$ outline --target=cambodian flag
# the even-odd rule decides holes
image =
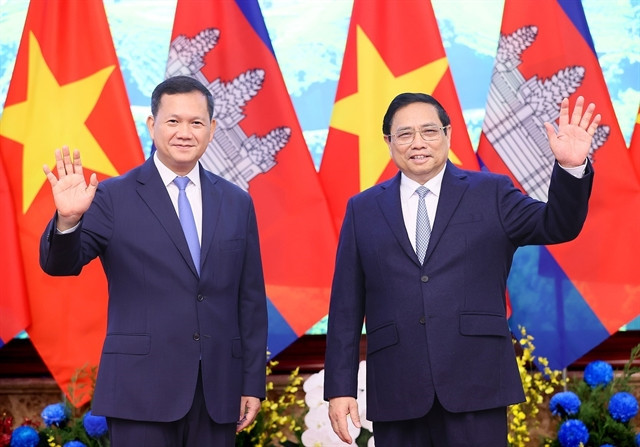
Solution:
[[[323,192],[276,59],[258,3],[254,0],[197,2],[178,0],[166,73],[167,77],[181,74],[195,77],[208,86],[214,96],[216,127],[214,139],[201,161],[206,168],[248,190],[254,200],[259,228],[267,294],[269,299],[269,352],[274,356],[326,315],[337,239]]]
[[[578,94],[584,96],[587,102],[594,102],[602,116],[601,124],[594,138],[590,155],[596,173],[587,219],[580,236],[575,240],[561,245],[521,248],[516,254],[508,284],[513,312],[511,326],[523,325],[534,338],[538,355],[548,358],[552,368],[564,368],[640,314],[640,278],[637,259],[640,247],[640,185],[615,115],[582,8],[580,0],[544,0],[533,2],[505,1],[501,32],[478,152],[482,162],[489,170],[508,174],[527,194],[546,201],[553,161],[542,123],[557,121],[561,99],[568,97],[573,105]]]

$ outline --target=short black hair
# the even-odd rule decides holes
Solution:
[[[435,107],[442,125],[446,127],[450,125],[450,119],[444,107],[433,97],[427,94],[421,93],[401,93],[392,100],[383,118],[382,129],[384,135],[389,135],[391,131],[391,123],[394,116],[397,111],[402,108],[413,103],[418,103],[420,102],[433,105]]]
[[[151,112],[154,118],[156,118],[162,95],[169,95],[194,92],[195,91],[201,92],[205,97],[207,101],[207,106],[210,119],[213,119],[213,113],[214,107],[213,96],[207,87],[195,78],[188,76],[177,76],[168,78],[156,86],[151,97]]]

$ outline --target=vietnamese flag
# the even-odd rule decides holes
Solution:
[[[178,0],[166,73],[167,77],[181,74],[195,77],[209,87],[214,97],[214,117],[217,122],[214,139],[201,159],[204,167],[249,191],[254,201],[258,223],[269,313],[268,349],[273,356],[301,336],[327,313],[337,238],[319,180],[276,59],[257,0],[197,2]]]
[[[0,158],[0,216],[0,232],[3,236],[3,254],[0,258],[0,282],[4,290],[0,296],[0,348],[29,325],[30,321],[28,297],[18,231],[14,203],[4,164]]]
[[[478,163],[472,148],[433,10],[429,1],[401,0],[392,2],[385,0],[355,0],[352,13],[341,72],[320,171],[320,178],[328,200],[335,228],[340,229],[348,199],[357,193],[391,177],[398,170],[390,158],[389,151],[382,134],[382,121],[389,104],[396,95],[405,92],[419,92],[432,95],[441,103],[451,118],[452,144],[449,159],[461,168],[478,170]]]
[[[638,177],[640,178],[640,105],[636,118],[632,136],[629,147],[630,155],[634,168]]]
[[[579,95],[596,104],[596,112],[602,114],[602,120],[594,138],[590,155],[595,171],[588,215],[581,234],[572,242],[544,247],[523,247],[516,252],[508,284],[513,312],[510,324],[524,326],[529,334],[534,336],[538,355],[548,358],[550,366],[556,370],[566,367],[640,314],[640,277],[637,259],[640,247],[640,184],[620,130],[589,31],[580,0],[544,0],[533,2],[506,0],[497,55],[491,82],[478,155],[489,170],[507,174],[528,194],[541,200],[546,200],[554,157],[549,148],[543,121],[556,123],[562,98],[569,97],[572,107]]]
[[[42,171],[42,164],[55,165],[53,151],[65,144],[81,152],[86,178],[94,171],[100,179],[121,174],[142,162],[144,158],[131,113],[125,88],[109,29],[104,7],[100,0],[85,0],[64,2],[35,1],[30,3],[3,114],[0,120],[0,161],[6,172],[17,224],[21,256],[14,258],[24,272],[31,322],[26,329],[34,345],[60,387],[65,391],[75,406],[90,399],[88,389],[69,392],[70,379],[83,368],[97,366],[106,328],[107,283],[99,261],[90,262],[79,277],[54,278],[43,273],[39,266],[39,238],[55,211],[50,187]],[[17,302],[23,299],[18,286],[9,290],[9,299]]]

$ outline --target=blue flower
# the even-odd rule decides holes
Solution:
[[[582,421],[576,419],[572,419],[564,422],[561,426],[558,432],[558,439],[562,447],[579,447],[581,443],[585,445],[589,438],[589,433],[587,428]]]
[[[605,386],[611,382],[613,378],[613,368],[607,363],[603,361],[594,361],[587,365],[584,372],[584,380],[590,387],[594,388],[600,385]]]
[[[80,441],[74,440],[70,441],[69,441],[64,444],[63,447],[87,447],[85,444]]]
[[[101,416],[94,416],[89,410],[85,416],[83,420],[83,425],[86,431],[91,437],[98,438],[104,435],[108,432],[107,422],[105,417]]]
[[[635,438],[636,446],[639,447],[640,447],[640,433],[637,433]]]
[[[610,444],[604,444],[599,447],[616,447]]]
[[[66,409],[63,403],[58,403],[46,406],[42,411],[41,416],[43,420],[47,427],[54,425],[58,425],[63,422],[67,419]]]
[[[569,415],[574,415],[578,413],[581,403],[580,398],[573,392],[568,391],[555,394],[550,401],[550,409],[553,415],[558,415],[563,417]]]
[[[627,392],[618,392],[612,396],[609,402],[609,412],[614,420],[625,423],[635,416],[638,412],[639,407],[636,398],[631,394]]]
[[[10,444],[10,447],[36,447],[39,442],[39,436],[37,432],[33,427],[29,426],[20,426],[13,431]]]

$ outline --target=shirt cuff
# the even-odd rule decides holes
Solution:
[[[586,170],[587,161],[586,158],[582,165],[576,167],[566,168],[564,167],[558,163],[559,166],[567,172],[573,176],[577,178],[581,178],[583,177]]]
[[[59,230],[56,226],[56,234],[68,234],[73,232],[77,229],[80,224],[80,222],[79,221],[76,225],[71,228],[68,229],[63,231]]]

